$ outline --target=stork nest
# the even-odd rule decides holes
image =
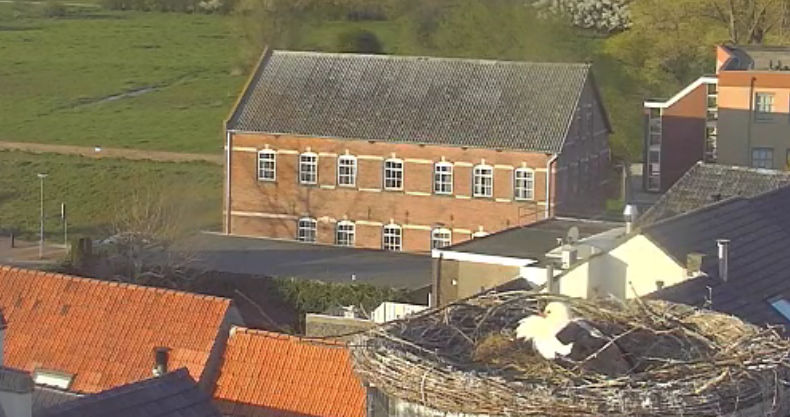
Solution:
[[[350,346],[356,372],[364,380],[391,397],[444,412],[493,415],[526,416],[719,416],[735,412],[764,416],[786,411],[784,392],[790,366],[790,344],[773,329],[753,326],[731,316],[660,301],[590,301],[524,291],[487,294],[428,311],[372,329],[358,336]],[[591,366],[601,349],[577,360],[570,359],[546,360],[532,351],[530,345],[516,340],[514,331],[520,319],[538,312],[549,301],[564,301],[577,317],[582,317],[605,335],[606,345],[616,344],[632,368],[622,375],[608,375]]]

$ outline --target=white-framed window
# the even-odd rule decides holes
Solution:
[[[489,165],[481,164],[474,167],[473,172],[473,197],[493,197],[493,167]]]
[[[382,248],[388,251],[402,251],[402,229],[399,225],[393,224],[388,224],[383,227],[383,231]]]
[[[528,168],[519,168],[514,170],[514,198],[517,200],[534,200],[534,171]]]
[[[355,243],[355,224],[350,221],[341,221],[337,223],[336,230],[336,244],[340,246],[349,246],[353,247]]]
[[[317,184],[318,168],[318,154],[311,152],[306,152],[299,155],[299,180],[300,184],[311,185]]]
[[[297,235],[297,240],[303,242],[316,242],[317,228],[317,223],[316,219],[308,217],[303,217],[298,220]]]
[[[451,162],[439,162],[434,165],[434,179],[433,184],[434,193],[446,195],[452,194],[453,190],[453,165]]]
[[[384,188],[387,190],[403,190],[404,166],[403,160],[394,158],[384,160]]]
[[[773,169],[773,148],[761,148],[752,148],[752,167],[757,168]]]
[[[774,93],[755,93],[755,120],[770,120],[771,116],[773,112],[774,102]]]
[[[38,368],[33,371],[33,382],[38,385],[42,385],[59,388],[64,390],[68,390],[73,380],[73,375],[62,372]]]
[[[431,232],[431,249],[443,248],[451,245],[452,241],[452,234],[451,230],[447,228],[440,227],[438,228],[434,228]]]
[[[357,161],[356,157],[349,155],[343,155],[337,158],[337,180],[338,186],[349,187],[356,187],[357,165]]]
[[[276,181],[276,151],[269,149],[264,149],[259,151],[258,150],[257,165],[257,173],[259,181]]]

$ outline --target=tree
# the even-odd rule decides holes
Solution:
[[[105,255],[105,259],[115,279],[125,282],[187,289],[196,277],[195,258],[188,250],[174,248],[173,243],[187,235],[190,226],[188,220],[189,208],[193,200],[183,192],[178,192],[174,187],[167,187],[161,184],[149,184],[140,186],[133,186],[127,198],[120,200],[114,209],[116,214],[112,226],[113,235],[102,241],[99,250]]]
[[[629,6],[630,0],[532,0],[534,6],[548,13],[567,17],[574,26],[585,29],[591,29],[603,33],[619,32],[629,28],[631,24]]]

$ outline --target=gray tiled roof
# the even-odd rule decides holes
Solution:
[[[556,153],[560,151],[576,106],[590,73],[589,64],[515,62],[441,58],[276,51],[264,57],[227,126],[232,130],[316,136],[536,151]]]
[[[737,196],[749,197],[790,185],[790,172],[776,171],[714,164],[705,164],[700,162],[695,165],[682,177],[647,211],[640,217],[638,223],[642,225],[647,225],[666,218],[692,211],[713,203]]]
[[[210,396],[201,390],[190,376],[185,367],[157,378],[153,378],[125,385],[54,406],[41,412],[37,417],[185,417],[222,417],[215,407]]]
[[[696,252],[705,254],[702,270],[709,276],[689,280],[654,293],[653,297],[698,306],[705,304],[707,299],[711,300],[710,308],[736,316],[756,324],[777,324],[790,325],[789,321],[776,312],[768,301],[775,297],[784,297],[790,300],[790,231],[787,227],[790,223],[790,188],[783,188],[749,199],[737,197],[679,216],[661,221],[642,230],[645,235],[678,261],[684,264],[687,253]],[[716,238],[730,239],[729,279],[726,283],[719,278]]]
[[[44,410],[66,402],[70,402],[83,396],[84,395],[57,388],[40,385],[36,385],[33,392],[32,399],[32,417],[39,417]]]

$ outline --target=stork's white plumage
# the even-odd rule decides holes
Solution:
[[[557,355],[561,355],[565,356],[569,355],[573,347],[573,343],[564,344],[555,336],[571,322],[571,312],[566,304],[559,302],[552,302],[547,304],[542,314],[529,316],[521,320],[516,330],[516,337],[527,341],[531,341],[534,348],[546,359],[554,359]]]

